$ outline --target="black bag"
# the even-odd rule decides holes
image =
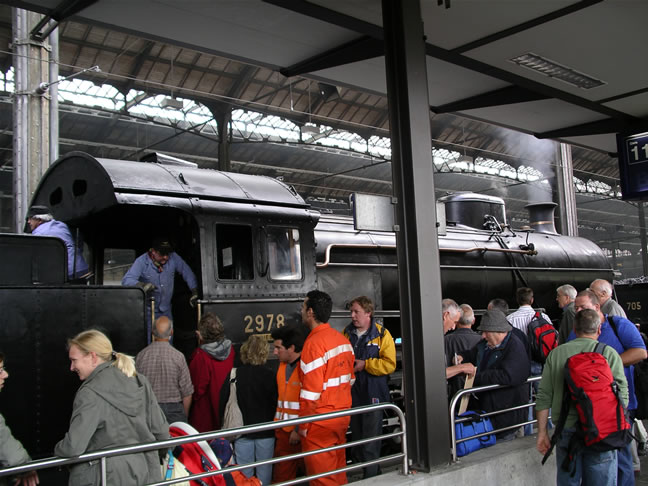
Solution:
[[[529,346],[530,359],[543,365],[550,351],[557,347],[559,334],[550,322],[543,318],[540,312],[536,311],[534,316],[527,326],[527,335]]]

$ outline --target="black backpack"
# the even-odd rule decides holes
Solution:
[[[547,357],[550,351],[557,347],[559,334],[551,323],[544,319],[539,311],[536,311],[534,316],[527,326],[527,337],[529,345],[529,352],[531,360],[544,364]]]

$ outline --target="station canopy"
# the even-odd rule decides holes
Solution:
[[[648,68],[636,51],[648,43],[648,33],[644,24],[648,14],[648,2],[637,0],[588,0],[520,1],[422,0],[421,5],[426,41],[430,109],[435,113],[451,112],[533,134],[609,153],[616,152],[615,132],[648,132]],[[78,18],[86,22],[237,59],[268,68],[289,78],[305,75],[324,84],[321,90],[325,98],[336,96],[339,85],[381,95],[386,93],[381,2],[377,0],[342,1],[320,0],[260,0],[207,2],[200,0],[140,0],[128,3],[122,0],[14,0],[9,3],[50,15],[54,19]]]

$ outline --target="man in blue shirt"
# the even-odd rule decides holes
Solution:
[[[155,302],[155,319],[164,316],[172,318],[171,307],[171,300],[173,295],[175,272],[180,273],[191,291],[190,305],[194,306],[198,298],[197,281],[194,273],[182,258],[174,252],[172,247],[167,239],[156,239],[148,252],[138,257],[122,279],[122,286],[139,286],[147,293],[151,292]]]
[[[628,384],[629,399],[628,404],[628,410],[630,417],[630,422],[634,422],[634,417],[637,406],[634,383],[634,364],[646,359],[648,355],[644,342],[635,325],[625,318],[618,316],[612,317],[616,330],[611,327],[607,316],[601,312],[599,299],[595,293],[588,289],[578,293],[574,303],[574,309],[577,313],[584,309],[592,309],[600,315],[601,331],[598,341],[608,345],[615,349],[622,359],[625,374]],[[618,451],[618,486],[634,485],[634,472],[631,447],[636,447],[633,440],[625,448]],[[568,341],[575,340],[576,336],[573,329],[569,336]]]
[[[45,236],[56,237],[62,240],[66,248],[67,252],[68,278],[72,279],[79,278],[87,274],[89,268],[83,257],[81,243],[75,241],[66,223],[54,219],[49,208],[46,206],[36,205],[29,208],[26,218],[32,234],[38,236]]]

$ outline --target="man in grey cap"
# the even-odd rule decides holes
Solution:
[[[29,208],[26,217],[26,221],[32,235],[56,237],[63,241],[67,251],[68,278],[73,279],[79,278],[87,274],[89,269],[88,265],[84,259],[81,241],[76,241],[66,223],[54,219],[50,209],[46,206],[38,205],[34,205]]]
[[[470,350],[460,353],[458,358],[465,374],[476,374],[473,386],[480,386],[496,384],[509,385],[509,387],[489,392],[479,393],[476,398],[471,398],[469,409],[490,412],[527,404],[529,395],[526,381],[530,372],[530,363],[523,343],[511,333],[512,327],[508,322],[504,313],[498,310],[490,310],[483,315],[478,330],[484,338]],[[524,422],[528,413],[526,409],[520,409],[491,417],[494,428],[497,429]],[[498,440],[508,440],[514,437],[516,428],[497,433]]]

